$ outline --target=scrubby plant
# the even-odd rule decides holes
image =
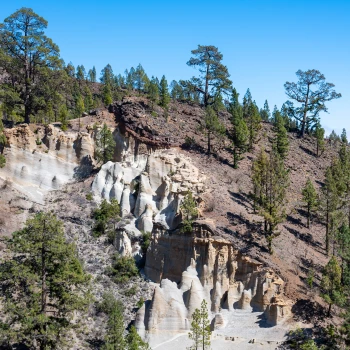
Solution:
[[[182,224],[182,231],[185,232],[191,232],[192,230],[193,220],[197,218],[198,216],[198,211],[196,202],[193,196],[192,192],[188,191],[188,192],[183,201],[180,207],[182,214],[183,219]]]
[[[107,269],[106,273],[113,279],[115,283],[124,283],[128,282],[130,278],[138,276],[139,272],[134,259],[128,256],[120,256],[119,254],[115,254],[114,258],[113,256],[112,266]]]
[[[93,216],[96,221],[93,230],[93,234],[96,238],[106,233],[108,233],[111,227],[115,228],[115,224],[120,220],[120,207],[118,202],[115,198],[108,202],[104,199],[101,203],[99,207],[94,211]]]

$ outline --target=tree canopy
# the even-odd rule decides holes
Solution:
[[[305,71],[299,70],[296,73],[299,82],[286,82],[284,85],[287,96],[293,101],[294,101],[300,105],[296,108],[293,103],[289,101],[289,111],[291,115],[301,123],[300,135],[303,137],[306,132],[310,132],[318,120],[320,112],[327,112],[328,110],[326,103],[334,99],[340,98],[342,95],[334,90],[334,84],[326,82],[325,76],[318,70],[313,69]]]
[[[5,19],[4,23],[0,24],[0,65],[7,77],[6,91],[7,95],[12,97],[10,103],[14,104],[19,103],[24,107],[24,118],[26,123],[30,123],[30,116],[36,109],[40,103],[37,98],[44,93],[42,84],[48,79],[52,80],[56,69],[60,67],[62,63],[59,57],[59,48],[54,42],[43,33],[47,26],[47,21],[35,13],[32,9],[24,7]]]
[[[193,55],[187,63],[188,65],[199,69],[201,75],[198,82],[195,85],[197,91],[203,94],[204,105],[207,106],[212,103],[214,98],[219,94],[230,91],[231,86],[231,82],[229,79],[230,75],[229,75],[227,67],[222,64],[221,62],[223,58],[222,54],[219,52],[217,47],[213,46],[204,46],[198,45],[197,49],[191,51],[192,55]]]

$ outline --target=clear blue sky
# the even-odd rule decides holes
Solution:
[[[49,22],[47,33],[60,48],[63,59],[76,65],[83,64],[87,70],[95,64],[98,74],[107,63],[111,64],[115,73],[123,73],[125,69],[141,63],[149,76],[153,75],[161,77],[164,73],[169,82],[173,79],[186,79],[198,73],[186,65],[191,51],[199,45],[216,45],[223,55],[234,85],[243,97],[248,86],[259,107],[267,99],[272,110],[274,103],[279,107],[286,100],[283,85],[286,81],[296,81],[295,72],[299,69],[319,69],[326,77],[327,81],[334,83],[338,92],[342,93],[343,97],[328,104],[330,114],[322,114],[322,122],[328,132],[333,129],[339,133],[344,126],[350,135],[350,40],[350,0],[285,0],[268,1],[260,0],[203,1],[191,0],[166,1],[72,0],[47,1],[41,0],[2,0],[0,8],[0,22],[22,6],[30,7]]]

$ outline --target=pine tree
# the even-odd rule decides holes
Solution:
[[[344,224],[339,228],[336,239],[337,249],[337,253],[341,261],[341,281],[343,286],[347,286],[348,289],[350,285],[350,227]]]
[[[111,88],[110,84],[105,84],[103,87],[103,103],[107,106],[113,102],[112,94],[111,89]]]
[[[170,97],[168,89],[168,84],[166,79],[164,75],[163,74],[161,81],[160,80],[159,93],[160,98],[159,102],[160,106],[161,106],[166,110],[168,109],[168,105],[170,101]]]
[[[90,89],[87,85],[84,90],[85,97],[84,102],[85,109],[88,111],[92,109],[94,106],[94,102],[91,90]]]
[[[154,105],[158,103],[159,99],[159,88],[156,79],[152,76],[149,86],[148,91],[148,95],[152,103],[152,110],[154,107]]]
[[[141,93],[142,90],[144,90],[146,81],[148,80],[148,78],[141,64],[139,64],[136,68],[134,76],[135,81],[134,84],[138,92]]]
[[[318,116],[321,111],[327,112],[326,102],[336,99],[342,96],[334,90],[334,84],[326,82],[324,75],[317,70],[311,70],[304,71],[298,70],[296,74],[298,78],[298,83],[290,82],[286,82],[284,86],[287,94],[290,99],[300,104],[300,107],[295,107],[291,101],[289,105],[291,112],[296,120],[300,121],[301,125],[300,136],[304,137],[305,132],[309,132],[318,119]]]
[[[76,115],[78,116],[79,120],[79,130],[80,132],[81,122],[81,117],[85,109],[84,102],[82,96],[79,94],[77,98],[76,105]]]
[[[111,306],[111,310],[109,311],[107,327],[107,331],[105,339],[105,343],[103,349],[106,350],[127,350],[127,344],[124,338],[124,331],[125,329],[124,324],[123,311],[123,307],[122,303],[117,301],[114,299]]]
[[[207,138],[207,153],[209,157],[211,153],[212,142],[213,138],[222,136],[225,132],[225,128],[224,126],[220,121],[217,114],[214,109],[210,106],[208,106],[205,112],[204,125],[202,125],[202,130],[206,136]]]
[[[325,148],[325,144],[324,139],[325,131],[321,126],[320,122],[318,121],[316,124],[315,128],[316,146],[316,153],[317,157],[321,156],[323,153]]]
[[[97,76],[96,71],[96,69],[94,65],[93,68],[90,70],[89,70],[88,74],[90,82],[95,83],[96,81]]]
[[[187,349],[192,350],[197,350],[201,349],[204,350],[209,348],[211,343],[211,339],[210,322],[208,315],[208,310],[206,300],[205,302],[204,298],[201,304],[201,308],[195,310],[192,316],[191,329],[190,327],[189,338],[193,341],[193,345]]]
[[[312,214],[312,213],[317,206],[317,193],[310,179],[311,178],[308,178],[305,186],[302,191],[303,199],[306,205],[307,209],[307,228],[311,227],[310,226],[310,222]]]
[[[231,118],[232,128],[230,131],[230,139],[232,140],[233,146],[234,168],[238,168],[238,163],[241,158],[241,154],[247,149],[248,145],[248,138],[249,134],[247,126],[243,117],[243,109],[238,100],[239,95],[234,88],[232,94],[231,101],[228,109],[231,114]]]
[[[77,66],[76,77],[79,82],[80,87],[81,85],[81,83],[85,80],[86,74],[85,67],[83,65],[79,65]]]
[[[23,229],[13,234],[12,238],[8,240],[8,247],[12,254],[8,257],[2,259],[0,267],[0,283],[4,302],[2,311],[5,316],[1,328],[5,330],[5,336],[9,344],[21,342],[32,348],[53,349],[57,347],[63,339],[66,331],[78,325],[72,323],[73,316],[77,310],[85,311],[91,299],[88,291],[90,276],[85,273],[78,257],[76,248],[74,244],[65,242],[63,223],[56,218],[54,214],[40,212],[27,221]]]
[[[321,208],[325,216],[326,234],[326,248],[327,254],[329,253],[330,243],[331,239],[335,237],[337,231],[344,221],[344,208],[348,208],[349,204],[346,199],[348,194],[347,192],[348,186],[346,175],[346,165],[344,169],[342,162],[338,160],[334,160],[331,165],[326,169],[324,185],[322,189],[322,206]]]
[[[270,254],[273,254],[272,245],[272,240],[280,234],[276,230],[278,225],[285,217],[285,206],[286,192],[289,185],[289,175],[288,170],[285,169],[284,163],[274,147],[269,157],[267,157],[264,150],[261,151],[258,157],[253,163],[252,179],[254,187],[254,207],[258,206],[260,215],[264,217],[264,231]]]
[[[60,71],[62,62],[59,58],[59,48],[53,41],[44,34],[48,24],[46,20],[29,8],[23,7],[5,19],[0,25],[0,46],[2,54],[0,57],[0,65],[4,74],[9,76],[12,82],[16,82],[16,84],[3,85],[16,98],[24,108],[24,122],[30,124],[30,116],[37,110],[39,100],[43,98],[44,86],[48,86],[47,82],[54,84]]]
[[[341,283],[341,268],[335,256],[332,256],[328,263],[324,268],[323,273],[321,284],[322,292],[323,290],[322,296],[329,305],[327,315],[330,316],[331,310],[332,305],[335,304],[342,305],[344,301],[344,297],[342,288]]]
[[[247,113],[245,116],[245,121],[247,125],[249,134],[249,149],[251,150],[253,149],[253,145],[256,140],[257,134],[261,127],[261,118],[257,107],[254,103],[250,103],[248,109]]]
[[[197,68],[198,67],[199,71],[202,75],[191,82],[191,84],[197,92],[203,95],[204,106],[207,107],[216,97],[222,93],[228,92],[231,88],[231,82],[229,79],[230,75],[229,75],[227,67],[222,64],[221,62],[223,58],[222,54],[219,52],[217,47],[213,46],[204,46],[198,45],[197,49],[191,51],[192,55],[193,55],[187,63],[189,66]]]
[[[3,123],[1,117],[0,120],[0,168],[2,168],[4,167],[6,163],[6,159],[4,155],[3,154],[4,148],[7,142],[7,139],[4,133],[4,128]]]
[[[104,122],[103,126],[100,131],[97,132],[96,137],[96,142],[95,157],[99,163],[105,164],[107,162],[111,160],[113,160],[114,152],[116,144],[114,140],[113,135],[111,131],[106,124]]]
[[[269,121],[270,119],[270,111],[268,103],[267,99],[266,101],[265,99],[264,108],[260,110],[260,115],[262,120],[265,121]]]
[[[288,155],[289,147],[289,143],[288,138],[287,131],[284,124],[284,120],[280,114],[276,116],[276,120],[274,128],[275,135],[274,139],[274,143],[277,151],[281,158],[284,159]]]
[[[59,112],[59,120],[61,123],[61,129],[64,131],[68,130],[67,129],[68,123],[68,111],[66,105],[62,105]]]
[[[342,143],[347,144],[348,144],[347,136],[346,131],[345,127],[344,129],[343,127],[342,132],[340,138]]]
[[[185,197],[182,202],[180,207],[182,215],[183,220],[182,221],[183,224],[182,229],[183,232],[192,232],[192,228],[193,220],[197,218],[198,216],[198,211],[196,201],[194,200],[192,192],[188,191],[187,195]]]
[[[126,338],[127,344],[127,350],[151,350],[151,349],[147,343],[142,340],[140,336],[139,336],[135,327],[136,326],[131,326],[130,330]]]

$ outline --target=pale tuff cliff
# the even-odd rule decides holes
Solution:
[[[94,143],[91,135],[87,133],[64,132],[54,125],[40,126],[23,124],[16,127],[4,130],[7,138],[7,144],[5,148],[6,166],[0,170],[0,178],[10,180],[15,188],[28,196],[33,202],[43,203],[44,197],[48,191],[58,189],[67,182],[79,177],[85,176],[91,172],[93,164]]]
[[[114,161],[104,164],[94,178],[91,189],[96,201],[117,199],[120,204],[122,220],[116,226],[114,246],[121,255],[133,256],[137,261],[142,258],[143,253],[139,243],[143,232],[151,232],[151,243],[148,249],[143,273],[154,287],[153,295],[137,313],[135,323],[138,332],[149,341],[152,347],[160,349],[171,348],[172,337],[183,337],[181,349],[188,345],[187,335],[194,310],[199,307],[203,299],[207,300],[212,328],[214,332],[213,349],[220,348],[224,343],[230,348],[233,340],[237,343],[240,336],[246,343],[252,339],[258,339],[265,344],[265,349],[274,349],[277,342],[283,341],[291,316],[291,302],[284,295],[284,282],[272,269],[266,268],[260,262],[243,255],[228,235],[217,229],[214,221],[205,219],[205,214],[196,222],[192,233],[184,233],[178,228],[182,220],[180,206],[188,191],[192,192],[202,212],[209,190],[205,171],[199,171],[187,154],[175,148],[161,149],[162,144],[148,143],[133,134],[137,131],[126,128],[121,120],[114,131],[116,145]],[[47,191],[58,189],[64,184],[90,174],[94,167],[94,136],[91,128],[86,128],[87,132],[64,132],[54,125],[36,126],[21,125],[5,131],[8,142],[5,152],[7,164],[0,172],[0,178],[10,179],[15,187],[38,203],[42,203]]]
[[[125,151],[121,162],[104,164],[95,178],[92,187],[97,200],[116,198],[121,206],[122,220],[117,226],[114,244],[121,255],[128,255],[140,259],[142,255],[139,243],[141,231],[152,232],[151,244],[147,252],[144,272],[147,278],[156,283],[153,297],[139,310],[136,320],[136,326],[140,334],[154,346],[160,345],[174,336],[187,333],[190,327],[192,313],[199,307],[204,298],[208,303],[212,327],[216,333],[225,332],[232,326],[231,317],[238,310],[243,310],[247,313],[257,313],[266,327],[272,327],[290,321],[292,303],[284,297],[284,281],[270,269],[263,268],[261,263],[244,256],[235,248],[229,237],[216,230],[213,222],[202,220],[196,222],[192,233],[184,233],[177,228],[181,221],[180,205],[187,192],[191,191],[201,206],[206,190],[204,184],[205,178],[184,154],[172,149],[168,150],[154,150],[140,155],[131,148],[131,152]],[[284,333],[279,327],[279,333],[275,340],[280,342]]]

